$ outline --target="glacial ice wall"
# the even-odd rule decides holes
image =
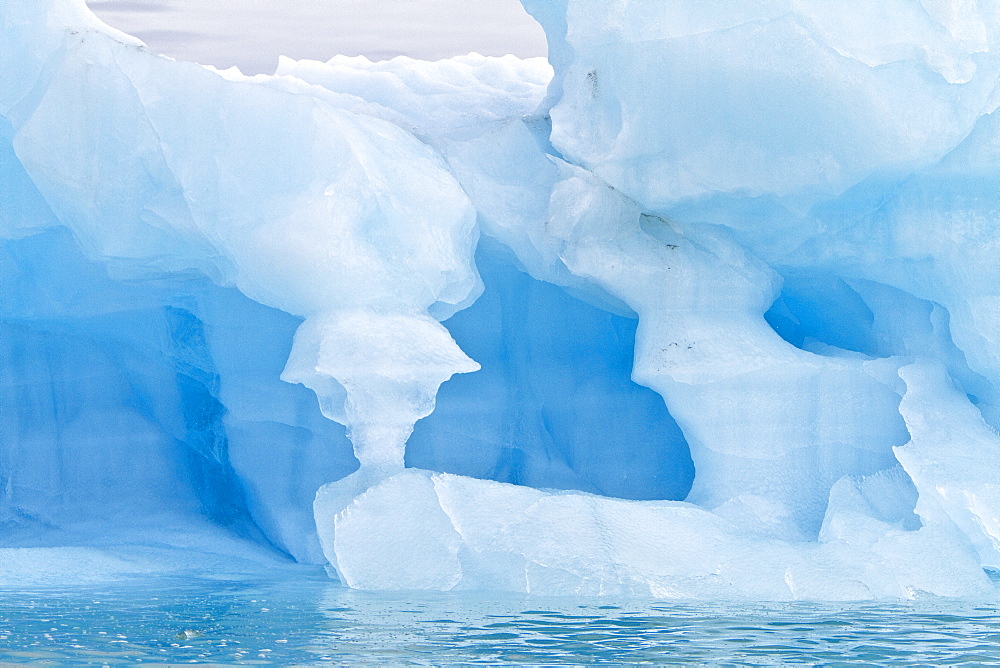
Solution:
[[[282,59],[274,76],[248,77],[163,58],[96,20],[79,0],[10,0],[0,7],[0,415],[0,579],[69,570],[82,547],[122,569],[235,568],[328,563],[347,586],[369,589],[496,589],[548,594],[841,599],[986,594],[1000,562],[998,278],[996,268],[1000,5],[990,0],[900,0],[888,3],[523,0],[549,36],[550,60],[469,56],[434,62],[336,57],[325,63]],[[196,544],[200,558],[176,557]]]

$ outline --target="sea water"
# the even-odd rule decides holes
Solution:
[[[598,598],[550,598],[474,593],[374,593],[349,590],[319,576],[276,580],[153,579],[99,587],[35,591],[0,590],[0,663],[104,664],[145,663],[420,665],[465,664],[740,664],[817,663],[1000,664],[1000,605],[931,599],[906,602],[845,604],[607,600]]]

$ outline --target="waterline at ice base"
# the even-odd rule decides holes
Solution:
[[[347,587],[363,590],[498,591],[538,595],[741,600],[848,600],[994,596],[1000,541],[1000,0],[698,2],[694,0],[522,0],[548,35],[549,59],[467,56],[433,62],[336,56],[327,62],[282,60],[273,76],[249,76],[165,58],[96,19],[80,0],[5,0],[0,18],[0,585],[68,586],[167,574],[207,577],[326,571]]]

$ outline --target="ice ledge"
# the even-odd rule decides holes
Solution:
[[[372,487],[339,510],[343,481],[321,488],[314,505],[326,555],[349,587],[372,590],[501,590],[543,595],[627,596],[650,598],[809,600],[909,599],[925,594],[948,596],[984,596],[994,589],[977,561],[954,543],[955,536],[946,529],[926,526],[916,531],[900,530],[857,514],[839,519],[853,523],[852,531],[816,542],[795,543],[752,536],[718,515],[688,503],[624,501],[577,492],[546,491],[411,468]]]

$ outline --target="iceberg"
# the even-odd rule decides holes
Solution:
[[[1000,563],[1000,274],[997,270],[1000,4],[989,0],[896,0],[879,4],[784,0],[757,2],[522,0],[549,38],[549,59],[465,56],[433,62],[337,56],[326,62],[281,59],[274,75],[251,76],[170,60],[97,20],[80,0],[9,0],[0,7],[0,430],[0,582],[83,582],[154,572],[244,572],[322,564],[346,586],[372,590],[491,590],[556,595],[838,600],[989,595]]]

